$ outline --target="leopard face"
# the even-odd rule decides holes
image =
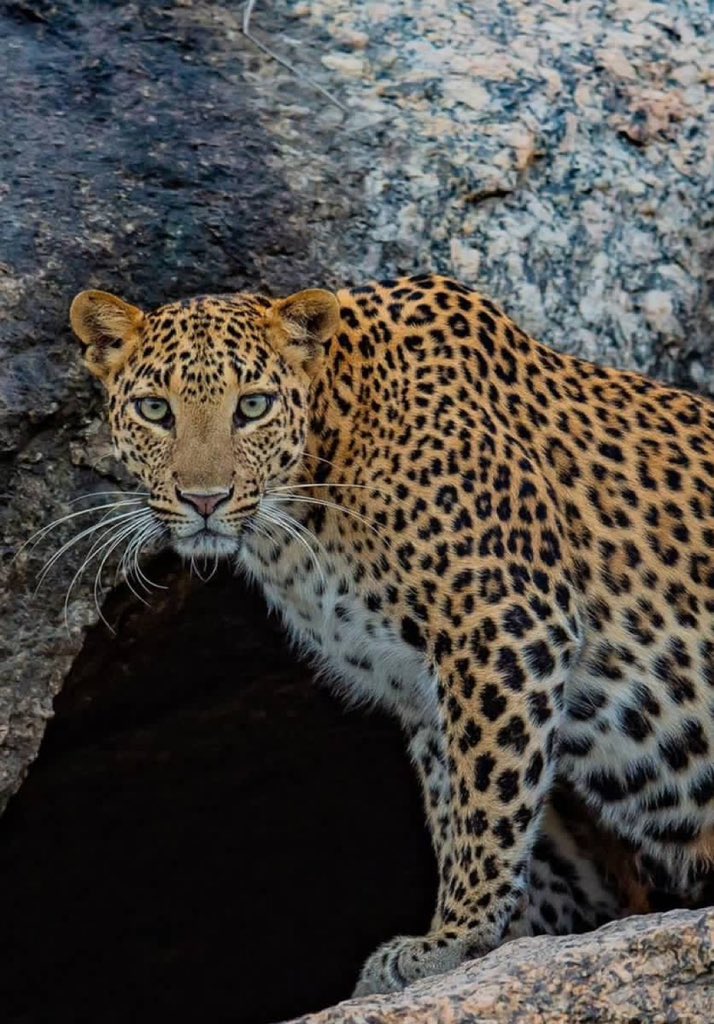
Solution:
[[[323,338],[332,333],[337,315],[337,300],[328,292],[311,290],[278,302],[251,295],[199,298],[166,306],[148,314],[106,293],[91,290],[76,297],[71,310],[72,325],[85,347],[85,361],[107,390],[109,418],[117,454],[148,492],[148,504],[177,551],[184,556],[227,556],[236,552],[259,507],[275,489],[290,483],[300,462],[306,439],[310,382]]]

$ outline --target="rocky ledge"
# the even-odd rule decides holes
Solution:
[[[590,1021],[607,1024],[710,1024],[714,1017],[714,911],[674,911],[669,913],[628,918],[582,936],[545,937],[517,940],[449,974],[422,981],[399,994],[345,1002],[324,1011],[294,1019],[291,1024],[481,1024],[571,1024]]]

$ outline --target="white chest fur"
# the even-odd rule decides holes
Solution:
[[[352,580],[348,565],[342,565],[339,556],[320,558],[319,567],[305,557],[305,551],[292,544],[275,560],[265,545],[249,544],[244,547],[240,560],[241,567],[261,586],[270,607],[279,612],[290,636],[301,652],[309,655],[326,679],[349,700],[358,703],[378,703],[397,715],[407,727],[434,723],[437,716],[436,679],[421,653],[402,638],[383,611],[369,609],[365,595]]]

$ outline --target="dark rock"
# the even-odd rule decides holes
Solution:
[[[60,562],[36,598],[36,576],[47,557],[74,532],[60,528],[36,548],[17,549],[39,528],[82,505],[69,505],[82,493],[119,486],[101,416],[101,396],[79,363],[77,346],[68,329],[67,314],[72,295],[87,285],[111,289],[148,308],[181,295],[248,288],[282,292],[324,281],[325,270],[312,255],[310,209],[287,188],[278,170],[281,149],[260,124],[253,90],[243,79],[243,61],[255,59],[244,40],[234,49],[232,78],[213,66],[217,29],[181,20],[182,10],[171,3],[145,4],[13,3],[0,5],[0,30],[5,54],[0,129],[5,141],[2,172],[4,244],[0,269],[0,460],[0,492],[3,496],[0,526],[0,654],[5,668],[0,703],[0,808],[14,791],[35,754],[56,693],[82,643],[85,627],[98,618],[88,574],[75,584],[64,615],[64,596],[80,562],[79,551]],[[330,210],[329,195],[323,194],[322,209]]]

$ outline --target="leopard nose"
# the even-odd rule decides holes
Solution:
[[[193,507],[203,516],[207,518],[213,513],[218,506],[229,499],[233,492],[233,488],[213,490],[209,492],[200,493],[183,491],[177,487],[177,493],[180,499]]]

